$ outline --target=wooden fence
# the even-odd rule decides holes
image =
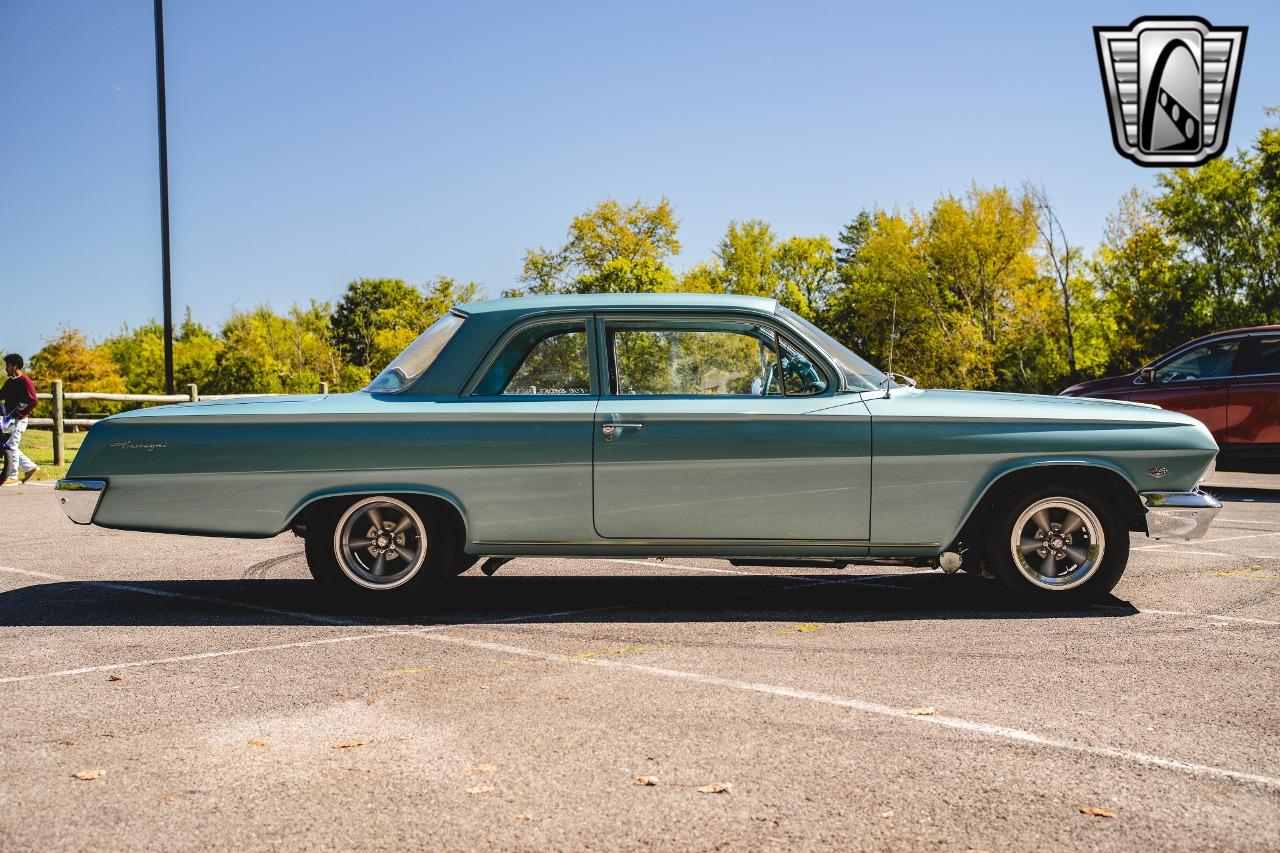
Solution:
[[[133,402],[149,404],[161,404],[224,400],[270,396],[274,395],[255,393],[201,395],[196,384],[189,384],[187,393],[170,395],[86,392],[64,392],[62,380],[52,380],[50,393],[37,393],[39,400],[51,401],[53,418],[30,418],[27,424],[31,427],[52,427],[54,465],[62,465],[66,463],[64,436],[66,427],[90,427],[100,419],[88,418],[65,418],[64,413],[67,401],[94,400],[106,402]],[[329,393],[328,382],[319,382],[318,393],[325,394]]]

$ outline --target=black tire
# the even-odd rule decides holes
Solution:
[[[451,527],[432,506],[407,496],[368,495],[346,501],[330,501],[312,511],[306,525],[305,551],[308,567],[314,579],[331,595],[368,601],[409,601],[419,598],[454,574],[455,543]],[[375,517],[381,519],[386,528],[377,541],[371,538]]]
[[[1085,604],[1105,597],[1116,586],[1126,567],[1130,550],[1129,531],[1111,496],[1086,486],[1045,484],[1025,487],[1007,495],[992,509],[985,545],[988,569],[1020,600],[1037,605],[1070,606]],[[1021,560],[1015,557],[1015,536],[1018,550],[1023,556]],[[1101,533],[1100,537],[1092,530],[1095,526]],[[1048,513],[1042,516],[1037,508]]]

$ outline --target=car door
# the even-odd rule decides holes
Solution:
[[[672,320],[636,320],[606,317],[599,321],[605,361],[605,392],[597,407],[594,440],[594,518],[597,533],[604,538],[636,540],[865,540],[868,531],[871,439],[869,415],[861,401],[836,394],[837,375],[812,352],[805,352],[767,325],[748,319],[707,317]]]
[[[1244,343],[1235,372],[1236,376],[1229,392],[1227,423],[1227,449],[1230,455],[1261,462],[1280,463],[1280,331],[1251,335]]]
[[[591,432],[598,392],[593,343],[594,327],[588,316],[559,316],[528,319],[503,334],[475,376],[456,401],[433,403],[430,417],[437,422],[431,435],[446,459],[441,469],[430,472],[433,482],[457,494],[467,508],[468,530],[474,540],[491,543],[554,543],[594,539],[591,494]]]
[[[1221,446],[1227,442],[1227,400],[1242,339],[1238,337],[1218,339],[1183,350],[1155,366],[1151,382],[1135,384],[1130,399],[1136,402],[1152,403],[1167,409],[1187,414],[1203,422]]]

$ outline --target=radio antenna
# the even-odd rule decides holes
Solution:
[[[897,295],[895,291],[892,305],[891,328],[889,339],[889,345],[887,370],[888,374],[887,381],[885,387],[887,400],[891,395],[890,387],[893,381],[893,364],[894,344],[896,337],[896,311]]]

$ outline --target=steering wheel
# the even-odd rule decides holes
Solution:
[[[781,359],[784,372],[800,380],[804,393],[813,393],[823,390],[826,384],[820,374],[809,361],[802,356],[796,355],[789,358],[785,356]]]

